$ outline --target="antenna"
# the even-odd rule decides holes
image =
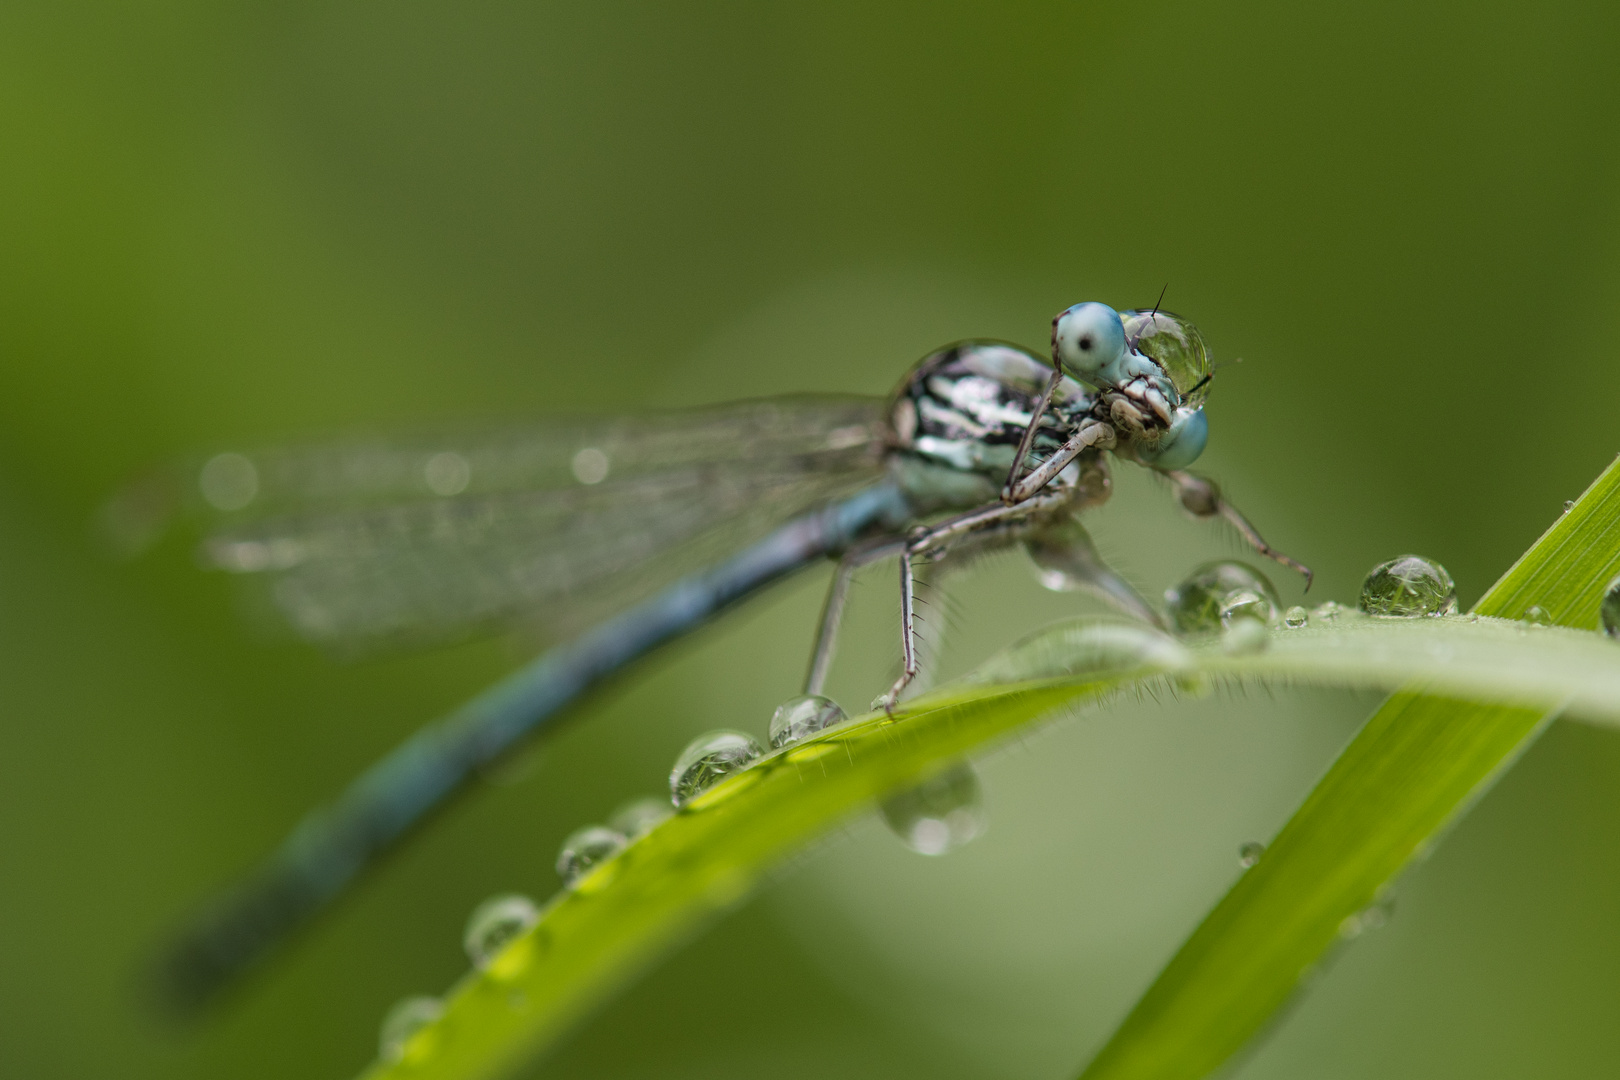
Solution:
[[[1168,288],[1168,281],[1162,288],[1159,296],[1149,314],[1148,323],[1152,323],[1158,312]],[[1133,353],[1137,351],[1137,345],[1142,335],[1138,333],[1131,338],[1128,343],[1128,350]]]

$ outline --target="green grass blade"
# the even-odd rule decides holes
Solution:
[[[400,1060],[375,1065],[368,1077],[466,1078],[498,1076],[532,1059],[588,1010],[726,906],[737,902],[773,866],[848,815],[1063,706],[1087,707],[1123,689],[1158,681],[1184,685],[1229,678],[1390,689],[1418,677],[1457,696],[1536,703],[1535,718],[1550,704],[1573,698],[1593,718],[1620,723],[1620,650],[1596,635],[1555,629],[1535,630],[1493,619],[1374,620],[1348,614],[1318,629],[1273,631],[1263,652],[1233,657],[1215,640],[1186,645],[1138,625],[1069,622],[1038,633],[985,665],[969,680],[918,700],[893,719],[870,714],[772,756],[705,795],[700,805],[669,820],[547,907],[540,924],[519,940],[486,972],[470,974],[447,994],[444,1018],[412,1040]],[[1467,794],[1478,766],[1457,749],[1473,735],[1465,723],[1448,735],[1436,727],[1423,747],[1389,757],[1388,769],[1408,768],[1419,759],[1451,763],[1453,790],[1434,786],[1431,802],[1450,807]],[[1408,852],[1424,835],[1391,836],[1385,847]],[[1325,811],[1359,805],[1350,795],[1323,795]],[[1405,783],[1401,776],[1386,772],[1377,784]],[[1313,924],[1333,917],[1316,911]]]
[[[1270,1022],[1324,955],[1359,925],[1360,916],[1411,860],[1425,852],[1528,746],[1558,707],[1505,707],[1399,692],[1378,710],[1271,844],[1263,857],[1206,917],[1083,1073],[1084,1080],[1191,1080],[1220,1068]],[[1539,604],[1562,626],[1596,628],[1603,587],[1620,571],[1620,462],[1610,466],[1577,502],[1482,598],[1475,610],[1482,615],[1517,617]]]

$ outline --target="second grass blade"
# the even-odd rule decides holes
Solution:
[[[1518,758],[1556,710],[1486,705],[1409,692],[1395,695],[1373,716],[1282,830],[1260,861],[1206,917],[1083,1073],[1083,1080],[1195,1080],[1220,1068],[1266,1026],[1328,951],[1359,928],[1362,915],[1412,859],[1421,855]],[[1575,505],[1491,589],[1474,609],[1480,614],[1516,618],[1538,605],[1561,625],[1592,628],[1605,586],[1620,569],[1620,468],[1618,461],[1602,474]]]

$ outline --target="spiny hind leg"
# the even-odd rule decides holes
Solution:
[[[903,554],[906,540],[882,538],[853,547],[845,552],[836,569],[824,606],[816,643],[805,685],[806,695],[821,695],[833,659],[837,632],[846,603],[849,584],[857,570],[876,561]]]
[[[915,678],[918,671],[915,626],[915,591],[916,577],[912,559],[943,551],[950,542],[972,534],[1051,512],[1067,500],[1063,494],[1042,494],[1014,506],[996,503],[947,519],[932,526],[919,526],[909,537],[900,558],[902,616],[901,623],[903,671],[888,691],[873,704],[892,714],[900,695]]]
[[[1271,547],[1242,513],[1222,497],[1218,486],[1213,480],[1180,470],[1165,472],[1176,486],[1178,496],[1183,507],[1196,518],[1203,519],[1222,517],[1235,527],[1248,543],[1260,554],[1301,574],[1305,579],[1305,587],[1307,592],[1314,578],[1313,571],[1304,564]]]

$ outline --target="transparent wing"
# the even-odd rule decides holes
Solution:
[[[195,491],[224,521],[204,545],[205,560],[222,569],[266,579],[274,605],[301,637],[348,652],[445,640],[515,624],[528,624],[554,635],[570,632],[758,539],[785,520],[871,482],[881,471],[880,403],[870,398],[791,398],[743,403],[698,411],[548,423],[525,429],[216,455],[195,471]]]

